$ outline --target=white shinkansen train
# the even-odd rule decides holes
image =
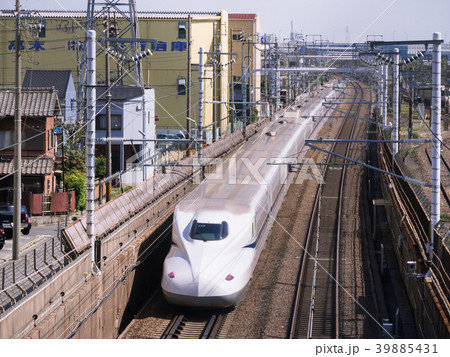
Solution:
[[[249,287],[253,273],[266,239],[268,223],[276,213],[272,211],[274,203],[282,191],[282,186],[286,183],[287,171],[286,165],[267,165],[272,162],[295,162],[304,145],[305,138],[309,138],[318,121],[313,121],[313,115],[320,116],[325,109],[321,106],[323,99],[310,99],[308,105],[310,109],[308,118],[301,118],[299,112],[287,113],[282,120],[276,121],[267,126],[262,133],[258,133],[241,147],[234,156],[224,161],[221,170],[216,170],[216,174],[209,176],[175,208],[172,238],[172,246],[164,262],[162,281],[162,290],[167,301],[176,305],[211,308],[226,308],[237,304],[243,299]],[[327,98],[335,92],[328,90]],[[301,115],[307,114],[304,108]]]

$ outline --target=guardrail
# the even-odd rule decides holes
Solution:
[[[65,253],[66,249],[64,242],[60,237],[51,237],[36,244],[35,248],[26,250],[17,261],[8,261],[0,266],[0,315],[15,304],[20,300],[32,292],[72,261],[69,254]]]

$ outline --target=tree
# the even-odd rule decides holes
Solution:
[[[85,172],[86,168],[85,163],[85,154],[84,150],[66,148],[65,146],[64,151],[65,157],[64,161],[64,165],[65,175],[69,175],[80,172]]]
[[[106,177],[106,157],[104,156],[97,156],[99,157],[95,157],[95,174],[96,178],[102,179]]]
[[[66,176],[66,180],[65,181],[67,189],[74,189],[76,198],[76,209],[81,210],[85,209],[86,205],[86,191],[87,187],[86,180],[86,176],[84,172],[75,172]]]

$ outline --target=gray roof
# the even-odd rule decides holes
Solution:
[[[22,116],[27,117],[53,117],[56,115],[61,115],[61,110],[59,101],[57,91],[52,88],[32,88],[26,89],[25,87],[22,91],[21,102]],[[0,118],[15,115],[15,88],[0,88]]]
[[[144,93],[144,89],[140,87],[130,86],[115,86],[110,89],[111,95],[111,99],[117,101],[124,101],[142,96]],[[96,86],[96,92],[97,100],[102,101],[106,101],[106,92],[107,86]]]
[[[52,173],[54,161],[54,158],[42,158],[38,159],[21,159],[22,175],[48,175]],[[14,171],[14,159],[0,159],[0,175],[12,174]]]
[[[65,97],[71,74],[71,70],[27,70],[24,77],[23,86],[25,88],[54,88],[58,91],[58,95],[60,99]]]

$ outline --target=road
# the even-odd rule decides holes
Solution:
[[[27,236],[21,233],[20,238],[20,242],[21,252],[26,249],[32,246],[31,242],[42,240],[40,239],[44,238],[57,235],[57,224],[52,225],[32,227],[30,232]],[[12,238],[7,238],[4,247],[0,251],[0,263],[11,259],[12,255]]]

